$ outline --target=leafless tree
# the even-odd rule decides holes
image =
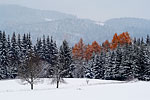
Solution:
[[[65,70],[63,70],[63,67],[61,63],[59,62],[58,61],[58,65],[54,67],[53,71],[54,69],[54,73],[52,79],[52,83],[51,81],[52,84],[56,83],[57,87],[56,85],[56,88],[59,88],[59,84],[62,83],[66,83],[64,79],[63,78],[63,72],[64,74]]]
[[[42,70],[42,62],[39,57],[31,52],[29,55],[29,57],[21,64],[20,64],[18,72],[20,74],[18,75],[19,77],[20,78],[25,81],[29,83],[31,86],[31,90],[33,90],[33,86],[36,81],[39,77],[40,73]]]
[[[55,87],[58,88],[59,88],[59,84],[62,83],[66,83],[64,79],[63,80],[64,76],[64,74],[67,70],[68,72],[68,69],[64,69],[64,63],[65,62],[61,61],[65,59],[62,59],[60,55],[59,55],[57,59],[57,64],[54,66],[52,68],[54,72],[53,71],[52,82],[50,83],[54,84],[55,82],[57,86]]]

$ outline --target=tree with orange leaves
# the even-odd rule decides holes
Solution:
[[[101,48],[99,44],[95,41],[92,43],[92,45],[87,44],[89,45],[86,47],[85,56],[85,58],[87,61],[91,59],[93,53],[98,54],[101,52]]]
[[[72,50],[73,57],[76,58],[78,57],[78,44],[75,44],[75,45]]]
[[[108,50],[109,48],[110,50],[110,44],[108,40],[107,40],[101,45],[103,46],[103,50],[107,52]]]
[[[95,54],[100,53],[101,49],[100,45],[95,41],[94,41],[91,46],[92,46],[92,53],[97,53]]]
[[[91,45],[88,44],[87,48],[86,46],[85,57],[86,61],[88,62],[89,59],[90,61],[92,54],[93,50]]]
[[[118,45],[118,43],[122,46],[127,43],[128,44],[132,43],[131,42],[131,39],[128,32],[124,32],[118,36],[116,32],[115,35],[113,37],[111,45],[111,49],[115,49]]]
[[[115,35],[113,37],[111,45],[111,49],[115,49],[117,46],[119,42],[119,38],[116,32]]]
[[[84,43],[83,42],[82,37],[79,42],[76,44],[75,45],[72,50],[73,57],[74,61],[73,63],[75,64],[76,68],[74,73],[75,75],[75,77],[82,78],[84,77],[85,73],[84,60],[85,62],[85,53],[86,47]]]
[[[85,44],[84,45],[83,41],[82,37],[77,45],[76,43],[72,50],[73,56],[75,58],[83,60],[85,56],[85,49],[86,51]]]
[[[127,43],[130,44],[131,43],[131,39],[128,33],[129,32],[124,32],[118,36],[120,40],[119,42],[121,46],[122,45],[123,45]]]

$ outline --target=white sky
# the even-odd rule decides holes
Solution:
[[[95,20],[100,21],[104,21],[111,18],[126,17],[133,17],[150,19],[150,12],[149,14],[150,6],[150,0],[0,0],[0,4],[15,4],[24,6],[32,8],[48,10],[54,10],[67,13],[76,15],[77,16],[82,18],[86,18]]]

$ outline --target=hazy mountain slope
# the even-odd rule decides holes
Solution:
[[[97,22],[91,20],[85,19],[80,19],[75,16],[58,12],[54,11],[47,11],[34,9],[12,5],[0,5],[0,13],[1,11],[0,18],[0,30],[4,30],[8,33],[6,34],[11,34],[14,32],[23,34],[26,33],[30,32],[33,37],[33,41],[35,41],[37,37],[42,37],[43,34],[52,36],[56,39],[58,44],[60,44],[62,40],[67,39],[72,46],[75,43],[82,37],[86,43],[90,43],[95,40],[101,43],[106,40],[106,39],[111,40],[114,33],[121,33],[125,31],[128,31],[131,35],[133,37],[139,37],[146,36],[146,34],[150,34],[150,27],[149,29],[150,24],[150,20],[141,19],[133,18],[121,18],[111,19],[103,23]]]
[[[0,5],[0,18],[1,22],[8,22],[14,24],[20,24],[20,23],[24,24],[26,23],[31,24],[35,22],[35,23],[40,22],[46,21],[46,19],[56,20],[59,19],[72,18],[76,18],[75,16],[67,14],[61,13],[56,11],[52,11],[40,10],[28,8],[15,5]]]
[[[106,24],[109,28],[111,32],[115,32],[120,33],[124,31],[128,31],[132,37],[144,37],[148,34],[150,34],[150,27],[149,29],[150,25],[150,20],[143,19],[137,18],[114,18],[116,19],[111,19],[105,22],[105,26]]]

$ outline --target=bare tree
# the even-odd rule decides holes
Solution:
[[[39,77],[41,70],[42,72],[42,68],[41,65],[42,67],[42,62],[39,57],[31,52],[29,53],[29,57],[26,59],[25,60],[22,64],[20,64],[18,72],[19,74],[19,78],[20,78],[24,81],[28,82],[31,86],[31,90],[33,90],[33,85]]]
[[[59,84],[62,83],[66,83],[64,79],[63,80],[63,75],[66,71],[65,69],[64,71],[63,64],[59,61],[61,60],[58,60],[58,64],[54,67],[53,68],[54,74],[53,72],[52,83],[51,81],[52,84],[56,83],[57,87],[56,85],[56,88],[59,88]]]
[[[53,83],[51,84],[56,83],[57,87],[56,85],[56,88],[59,88],[59,84],[62,83],[66,83],[64,79],[62,78],[65,78],[66,74],[70,69],[68,65],[68,68],[66,68],[65,62],[66,64],[65,60],[66,60],[62,53],[60,51],[59,53],[56,60],[57,63],[55,65],[54,64],[52,68],[53,72],[52,81],[51,83]]]

